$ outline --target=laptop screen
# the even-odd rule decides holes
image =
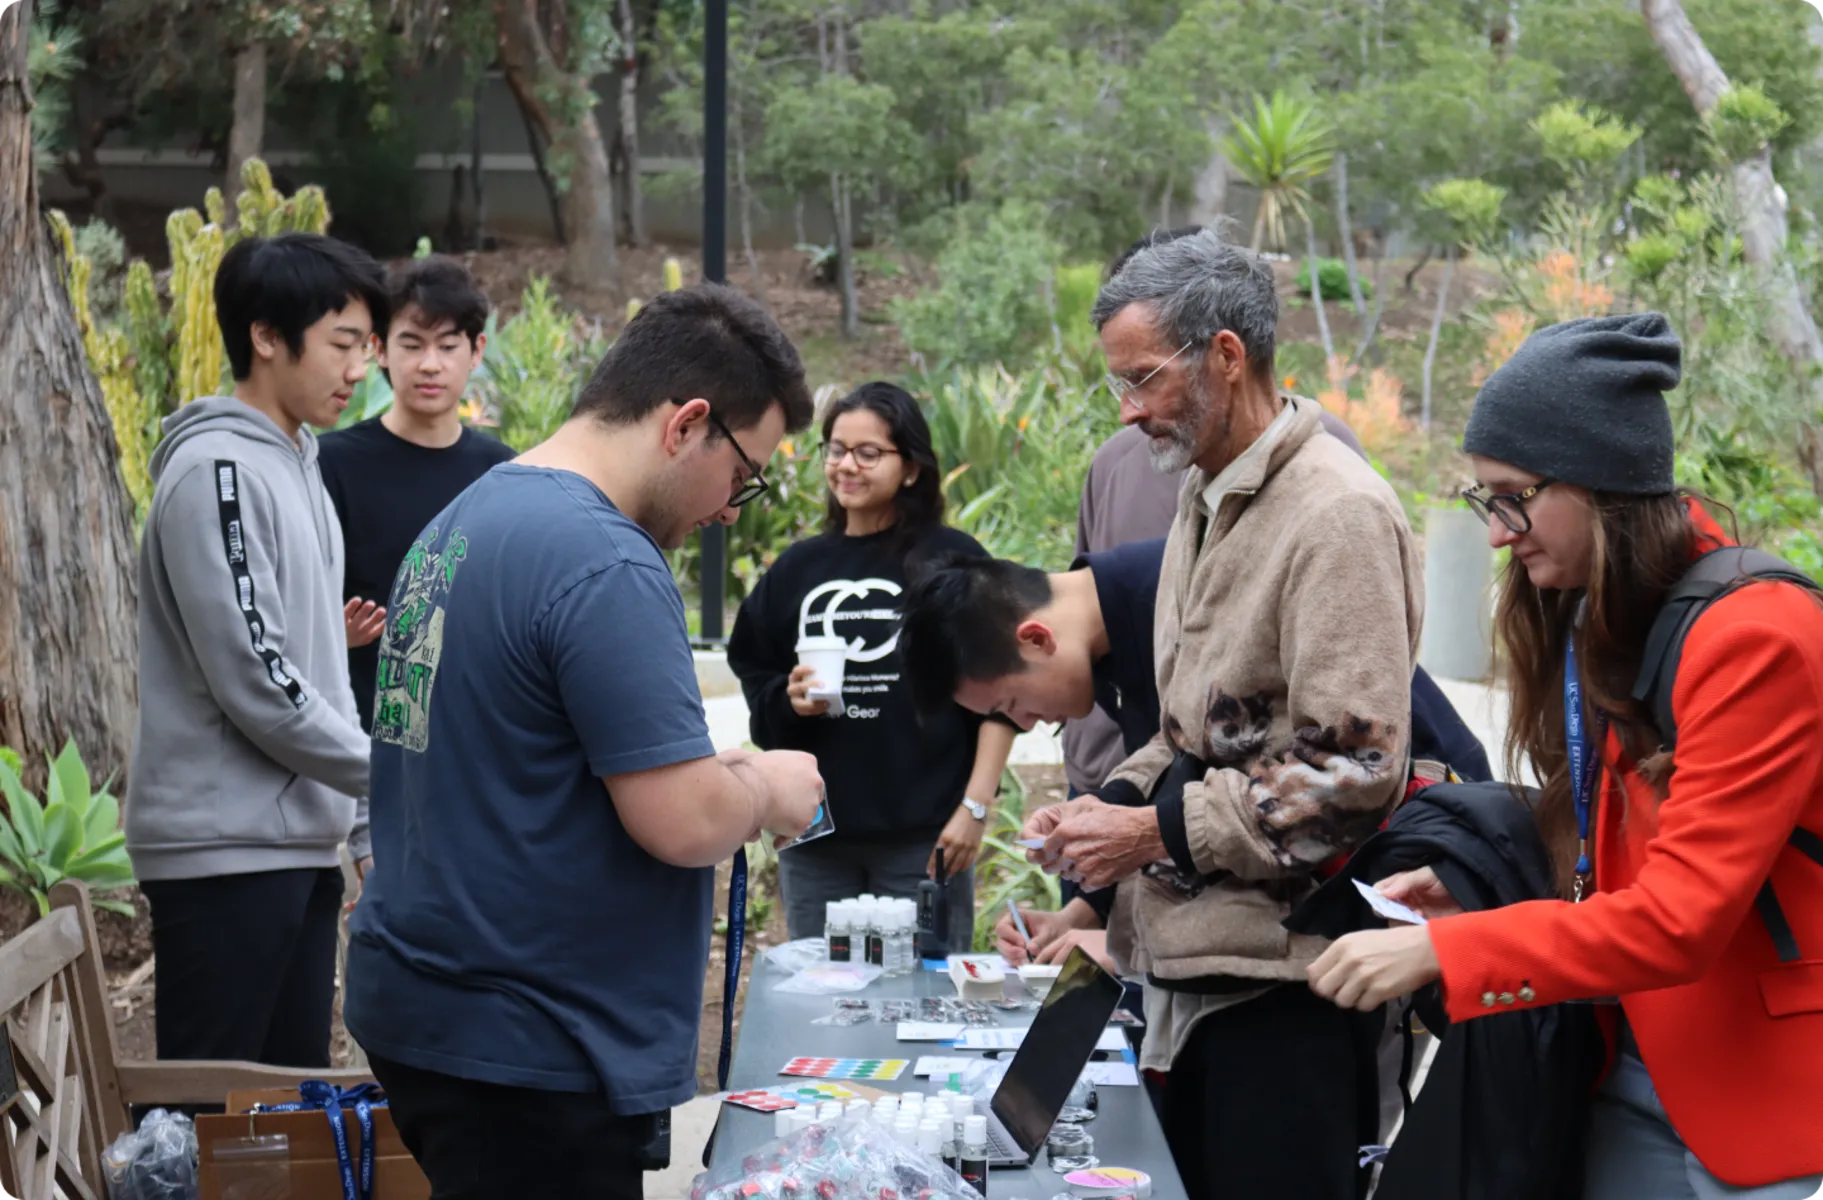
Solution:
[[[1122,996],[1122,985],[1077,947],[1072,951],[1016,1053],[992,1099],[993,1111],[1024,1152],[1031,1153],[1042,1145]]]

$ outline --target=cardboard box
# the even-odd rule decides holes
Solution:
[[[230,1093],[226,1100],[227,1114],[199,1116],[195,1122],[199,1148],[201,1200],[343,1200],[342,1180],[329,1118],[322,1110],[250,1114],[252,1107],[297,1102],[298,1094],[288,1089]],[[431,1190],[427,1179],[398,1136],[388,1108],[372,1109],[375,1146],[373,1200],[429,1200]],[[282,1167],[268,1158],[269,1169],[232,1164],[232,1152],[248,1138],[282,1135],[287,1139],[287,1155]],[[343,1113],[350,1155],[358,1175],[362,1144],[360,1126],[354,1110],[348,1107]],[[270,1181],[287,1189],[275,1191],[262,1185]]]

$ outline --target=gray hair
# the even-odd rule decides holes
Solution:
[[[1101,289],[1090,316],[1098,330],[1126,307],[1139,302],[1152,306],[1157,327],[1174,346],[1189,343],[1199,355],[1219,332],[1229,330],[1242,342],[1254,370],[1270,370],[1274,354],[1278,304],[1272,270],[1260,257],[1223,239],[1215,230],[1208,230],[1157,242],[1137,251]]]

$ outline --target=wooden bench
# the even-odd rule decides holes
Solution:
[[[346,1087],[372,1078],[362,1070],[297,1070],[240,1062],[122,1062],[118,1056],[112,1012],[87,887],[79,883],[63,883],[51,892],[52,913],[0,947],[0,1015],[17,1077],[18,1097],[7,1104],[4,1055],[0,1053],[0,1188],[21,1200],[107,1200],[101,1156],[108,1145],[131,1128],[133,1106],[220,1105],[230,1091],[294,1087],[304,1079],[321,1079]]]

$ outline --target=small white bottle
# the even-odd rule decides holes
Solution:
[[[984,1115],[971,1115],[965,1119],[960,1174],[982,1196],[986,1197],[988,1185],[987,1138],[986,1120]]]
[[[887,1095],[874,1103],[874,1114],[880,1121],[890,1127],[898,1115],[899,1107],[899,1101],[896,1095]]]
[[[828,961],[849,963],[852,957],[849,912],[845,901],[829,901],[826,906],[826,918],[825,937]]]
[[[916,1146],[916,1136],[919,1123],[915,1115],[901,1111],[894,1123],[894,1133],[899,1140],[910,1146]]]
[[[877,901],[864,904],[866,961],[870,965],[885,967],[884,954],[884,927],[886,920],[885,905]]]
[[[947,1106],[951,1114],[954,1142],[959,1161],[965,1135],[965,1122],[973,1113],[973,1097],[965,1093],[954,1093],[947,1099]]]
[[[895,903],[896,915],[894,927],[896,974],[902,977],[911,974],[914,968],[914,945],[916,930],[916,906],[913,900],[900,900]]]
[[[843,1115],[843,1108],[840,1102],[831,1100],[821,1103],[817,1109],[817,1122],[822,1123],[837,1120]]]
[[[919,1125],[917,1147],[920,1152],[933,1159],[941,1161],[944,1135],[938,1123],[926,1120]]]

